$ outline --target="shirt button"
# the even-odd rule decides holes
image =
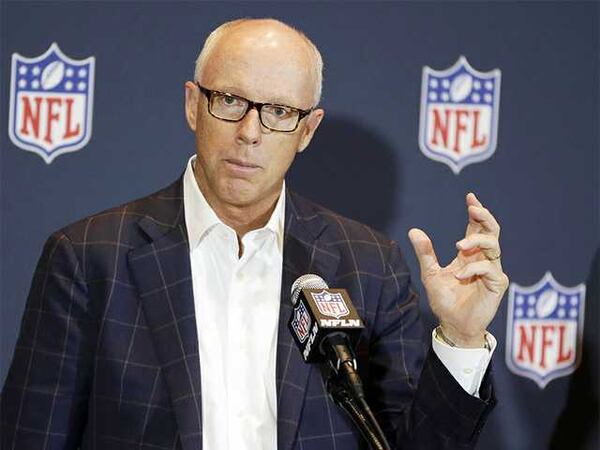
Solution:
[[[469,368],[465,368],[464,370],[463,368],[463,373],[467,374],[471,374],[473,371],[473,369]]]

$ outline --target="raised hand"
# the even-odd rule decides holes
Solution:
[[[457,255],[450,264],[445,267],[439,265],[431,240],[423,230],[412,228],[408,234],[420,265],[421,278],[427,294],[431,308],[439,321],[445,336],[459,347],[483,347],[485,330],[495,315],[509,281],[502,269],[500,257],[501,253],[499,242],[500,227],[493,215],[484,207],[472,192],[465,196],[469,220],[464,238],[456,243]]]

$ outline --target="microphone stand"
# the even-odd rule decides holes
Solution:
[[[326,387],[335,404],[342,408],[351,418],[365,439],[373,450],[391,450],[389,445],[377,421],[365,399],[362,383],[356,369],[356,361],[346,335],[342,333],[335,333],[328,336],[323,340],[327,340],[332,344],[321,348],[324,352],[331,368],[331,373],[326,382]]]

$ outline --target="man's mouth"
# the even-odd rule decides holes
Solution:
[[[227,166],[231,169],[235,171],[247,173],[247,172],[251,172],[260,168],[261,167],[250,162],[236,159],[225,159]]]

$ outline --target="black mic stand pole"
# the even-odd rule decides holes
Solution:
[[[327,389],[336,404],[349,414],[349,415],[373,450],[391,450],[389,445],[378,423],[366,401],[360,378],[356,370],[356,361],[346,335],[342,333],[332,333],[321,342],[321,349],[326,356],[331,369],[331,374],[328,378],[326,384]],[[330,345],[322,346],[323,342],[328,340]]]

